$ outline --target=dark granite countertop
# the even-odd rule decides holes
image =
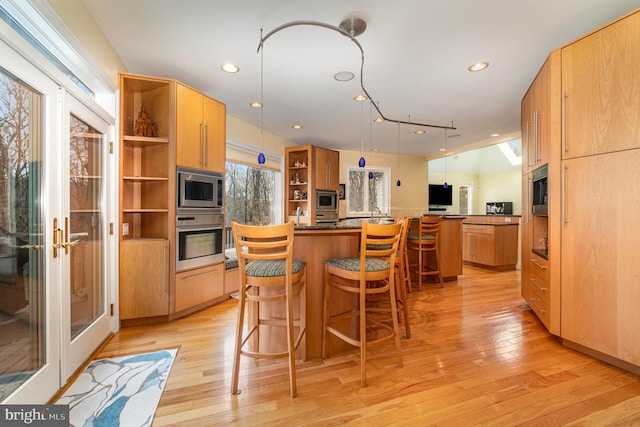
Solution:
[[[295,226],[295,230],[337,230],[356,229],[360,229],[363,221],[367,221],[371,223],[382,224],[389,224],[393,223],[393,218],[364,218],[360,219],[345,219],[340,221],[336,224],[332,223],[321,224],[315,225],[303,225]]]

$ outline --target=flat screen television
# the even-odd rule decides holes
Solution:
[[[431,205],[452,206],[452,186],[450,185],[446,188],[441,184],[429,184],[429,204]]]

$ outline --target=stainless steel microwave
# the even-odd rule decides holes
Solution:
[[[316,190],[316,212],[325,211],[338,211],[338,202],[337,191],[333,190]]]
[[[548,215],[548,164],[545,164],[532,172],[532,213],[535,215]]]
[[[176,193],[177,199],[177,213],[191,212],[214,213],[223,213],[224,193],[224,174],[180,167],[177,167],[177,189]]]

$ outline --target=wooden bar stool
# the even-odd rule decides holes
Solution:
[[[402,368],[402,358],[397,310],[395,275],[395,260],[401,233],[401,224],[391,224],[387,225],[371,224],[365,221],[362,225],[360,252],[360,257],[330,259],[325,262],[325,279],[323,313],[323,326],[322,357],[327,358],[329,333],[350,344],[360,348],[361,378],[361,385],[366,387],[366,362],[367,350],[369,346],[394,340],[396,346],[398,366]],[[377,294],[388,294],[390,325],[372,317],[367,308],[367,298]],[[357,307],[342,313],[331,314],[331,297],[334,290],[357,295]],[[360,318],[354,335],[350,319]],[[372,332],[370,340],[367,335],[368,328]]]
[[[433,275],[437,277],[441,287],[443,287],[443,282],[440,267],[440,248],[439,239],[442,217],[435,217],[423,216],[419,218],[418,235],[409,234],[407,242],[407,249],[417,251],[417,263],[410,265],[410,271],[415,272],[418,277],[420,291],[422,290],[423,276]],[[435,268],[429,267],[426,262],[426,257],[429,252],[435,253]]]
[[[232,394],[239,394],[238,385],[240,355],[256,358],[288,358],[289,362],[290,396],[295,398],[297,394],[295,364],[295,351],[302,342],[302,359],[306,359],[306,345],[303,340],[306,336],[306,265],[304,261],[293,260],[294,223],[290,223],[278,225],[264,226],[241,225],[234,221],[232,227],[238,258],[238,266],[241,273],[241,285],[239,291],[238,316],[231,388]],[[261,326],[286,328],[287,350],[280,352],[261,351],[259,338]],[[279,304],[284,302],[284,311],[281,315],[265,317],[261,312],[261,306],[272,303]],[[247,329],[247,333],[243,337],[245,309],[247,301],[252,308],[255,317]],[[293,300],[295,295],[299,295],[299,319],[293,319]],[[255,338],[252,350],[244,346],[251,337]],[[294,337],[294,328],[298,328],[298,334]]]

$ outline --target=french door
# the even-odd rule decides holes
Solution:
[[[111,300],[106,261],[108,253],[106,232],[108,183],[107,141],[112,138],[113,128],[108,119],[93,111],[8,45],[0,40],[0,403],[46,403],[109,334],[114,323],[107,308]]]

